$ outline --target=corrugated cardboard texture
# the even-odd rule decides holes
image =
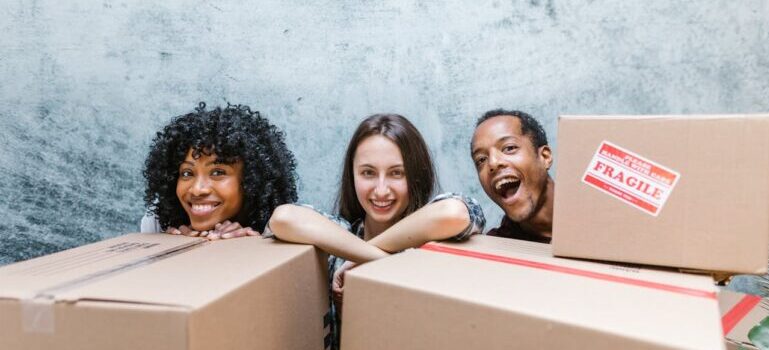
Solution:
[[[164,234],[134,234],[120,237],[0,269],[0,349],[274,349],[323,349],[325,334],[323,319],[328,310],[327,281],[324,257],[311,246],[288,244],[260,238],[243,238],[214,242]],[[104,254],[104,247],[126,246],[126,242],[137,243],[144,251],[133,249],[121,254]],[[69,264],[76,258],[100,254],[109,257],[84,264]],[[175,254],[157,257],[162,252],[188,246],[190,242],[194,245]],[[59,264],[56,274],[39,273],[43,269]]]
[[[558,143],[559,147],[553,229],[553,250],[555,255],[706,270],[748,273],[765,273],[769,257],[769,131],[769,115],[743,115],[739,116],[673,116],[583,117],[562,116],[559,120]],[[644,212],[581,182],[581,178],[601,141],[608,141],[680,173],[680,178],[665,205],[656,217]]]
[[[717,302],[711,280],[704,277],[552,258],[547,245],[477,235],[466,244],[451,244],[450,247],[543,263],[554,264],[608,274],[664,283],[670,283],[711,293],[711,297],[700,297],[600,280],[569,274],[474,258],[424,250],[412,250],[351,270],[346,278],[342,344],[344,350],[373,349],[695,349],[723,349]]]

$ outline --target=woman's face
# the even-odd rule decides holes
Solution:
[[[242,210],[243,196],[241,186],[243,167],[242,161],[238,161],[232,164],[217,163],[215,154],[208,155],[201,153],[199,158],[195,159],[192,155],[192,150],[189,150],[184,161],[180,164],[176,190],[177,196],[189,218],[192,229],[200,231],[213,229],[216,224],[235,217]]]
[[[353,160],[354,181],[357,198],[367,215],[367,219],[382,224],[393,225],[405,210],[409,201],[409,197],[403,158],[397,145],[389,139],[379,134],[365,138],[357,147]]]

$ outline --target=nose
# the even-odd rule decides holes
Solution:
[[[492,149],[489,153],[487,161],[490,173],[493,173],[501,167],[503,167],[507,164],[503,161],[502,156],[498,150],[496,150],[496,149]]]
[[[195,179],[193,184],[190,189],[190,193],[194,196],[203,196],[208,195],[211,191],[210,182],[208,178],[204,176],[200,176]]]
[[[390,192],[390,188],[389,184],[387,180],[384,176],[380,176],[378,180],[377,185],[374,191],[375,196],[378,197],[383,197],[387,196]]]

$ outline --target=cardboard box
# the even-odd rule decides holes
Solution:
[[[759,274],[766,272],[769,256],[769,139],[769,114],[754,115],[672,116],[560,116],[558,129],[558,162],[556,178],[552,245],[555,255],[561,256],[676,267],[699,270]]]
[[[749,332],[763,320],[769,318],[769,304],[758,296],[750,295],[723,290],[719,294],[719,305],[722,316],[723,332],[728,350],[747,349],[760,349],[749,340]],[[765,340],[769,343],[769,338]]]
[[[416,349],[673,349],[720,349],[724,347],[715,289],[709,277],[551,257],[550,245],[486,236],[476,236],[464,243],[433,243],[355,268],[346,273],[341,345],[343,350]]]
[[[0,268],[0,349],[64,349],[69,350],[102,349],[323,349],[328,329],[323,321],[329,308],[325,258],[311,246],[281,243],[256,237],[209,242],[203,239],[163,234],[131,234]]]

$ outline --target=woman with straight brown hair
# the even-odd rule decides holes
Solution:
[[[362,121],[350,140],[345,156],[342,177],[337,199],[335,216],[324,214],[308,206],[285,204],[275,209],[264,235],[275,235],[281,240],[314,245],[329,253],[329,276],[332,280],[332,295],[338,311],[341,302],[342,288],[342,273],[357,264],[385,257],[408,248],[417,247],[429,241],[450,239],[463,240],[476,233],[482,232],[485,221],[481,208],[474,199],[458,194],[446,193],[429,200],[437,186],[435,171],[428,148],[420,133],[405,117],[395,114],[375,114]],[[332,332],[334,336],[333,349],[338,345],[338,316],[333,312]]]

